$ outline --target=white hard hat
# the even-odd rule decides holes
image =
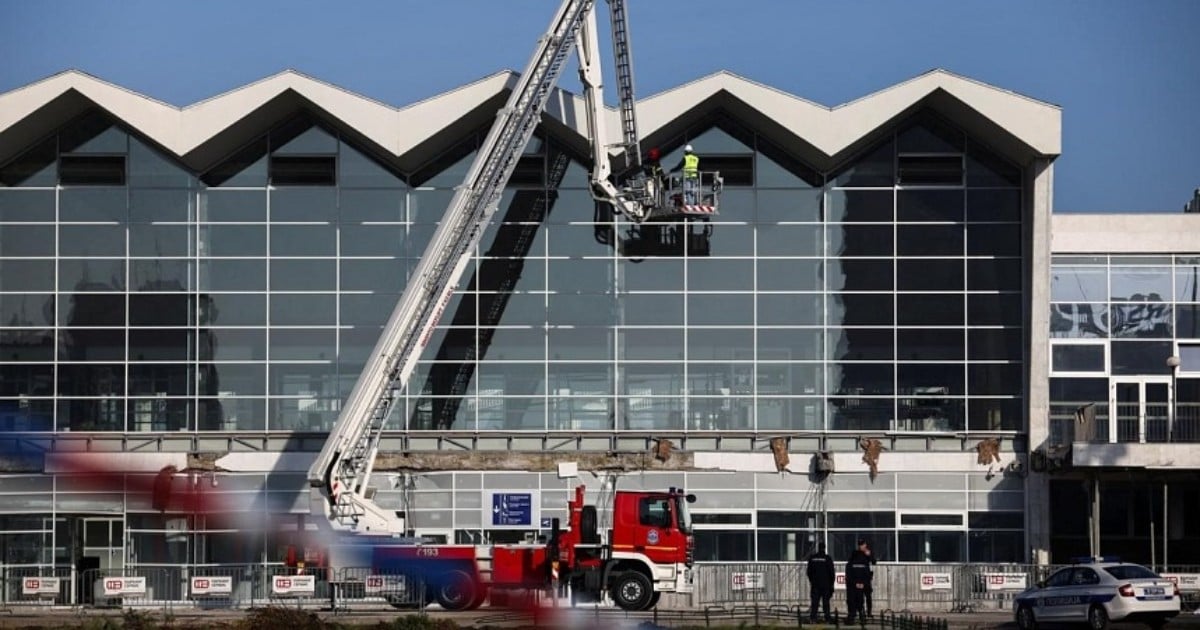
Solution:
[[[689,145],[686,145],[684,149],[686,153],[690,153],[694,151],[692,145],[688,144]]]

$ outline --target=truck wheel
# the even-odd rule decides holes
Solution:
[[[449,611],[457,611],[466,609],[475,601],[478,590],[473,579],[463,571],[453,571],[443,575],[437,582],[434,599],[441,607]]]
[[[661,593],[656,591],[652,593],[650,600],[644,610],[650,610],[657,606],[661,596]]]
[[[652,585],[649,579],[641,573],[636,571],[627,571],[615,577],[610,588],[610,594],[615,604],[620,608],[627,611],[638,611],[647,609],[653,595]]]

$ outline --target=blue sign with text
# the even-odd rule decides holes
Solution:
[[[493,495],[492,516],[492,526],[532,526],[532,495],[528,493],[498,493]]]

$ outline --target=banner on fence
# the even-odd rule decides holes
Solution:
[[[1027,577],[1025,574],[1005,573],[992,573],[983,575],[987,591],[1021,591],[1027,588]]]
[[[405,591],[405,582],[403,576],[393,575],[368,575],[364,581],[364,590],[366,594],[397,593]]]
[[[950,590],[952,587],[952,578],[950,573],[920,573],[920,590],[924,591],[937,590]]]
[[[1178,587],[1180,591],[1185,591],[1189,592],[1200,591],[1200,574],[1168,573],[1163,573],[1162,577],[1173,582]]]
[[[736,591],[749,590],[761,590],[765,588],[765,573],[735,572],[732,575],[732,590]]]
[[[191,578],[191,592],[194,597],[213,596],[227,596],[232,594],[233,590],[233,581],[231,576],[210,576],[208,577],[198,576]]]
[[[835,590],[846,590],[846,577],[844,572],[837,572],[835,575],[835,581],[834,586]]]
[[[272,591],[275,595],[282,596],[291,596],[296,597],[311,596],[315,594],[315,577],[302,575],[282,575],[273,577]]]
[[[145,597],[147,593],[147,579],[144,577],[107,577],[102,578],[103,588],[103,594],[107,597]]]
[[[27,596],[48,597],[54,597],[58,595],[60,591],[60,578],[54,577],[25,577],[22,583],[22,595]]]

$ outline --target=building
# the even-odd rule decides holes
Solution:
[[[696,493],[697,554],[700,560],[797,560],[820,538],[844,558],[856,537],[869,536],[881,560],[904,562],[1048,562],[1057,543],[1075,550],[1079,541],[1052,537],[1050,501],[1069,492],[1051,478],[1061,466],[1062,420],[1101,391],[1074,392],[1050,372],[1052,361],[1093,361],[1094,340],[1079,359],[1059,339],[1059,275],[1070,262],[1056,255],[1117,256],[1120,239],[1093,241],[1077,217],[1050,217],[1054,159],[1060,152],[1060,110],[1052,105],[938,70],[831,109],[723,72],[640,101],[643,147],[661,146],[670,168],[687,142],[726,179],[720,214],[709,222],[628,225],[592,203],[587,187],[582,102],[560,92],[521,164],[459,292],[424,354],[377,464],[378,502],[405,512],[416,533],[458,542],[518,540],[535,534],[544,519],[564,514],[569,481],[554,474],[557,462],[577,462],[592,493],[613,478],[620,487],[685,487]],[[305,471],[331,424],[513,78],[507,71],[398,110],[290,71],[179,110],[74,71],[0,95],[0,417],[8,466],[0,481],[3,563],[101,568],[280,562],[291,531],[309,526]],[[156,509],[148,490],[78,491],[62,465],[67,458],[144,470],[127,488],[174,464],[177,486],[200,487],[272,525],[263,536]],[[500,526],[489,521],[492,495],[506,490],[530,493],[527,524]],[[1154,255],[1175,257],[1175,279],[1188,275],[1186,226],[1167,223]],[[827,478],[812,473],[816,454],[827,452],[837,471]],[[1170,518],[1195,520],[1179,485]],[[1156,375],[1164,372],[1167,334],[1153,347]],[[1190,368],[1194,352],[1181,344],[1177,353]]]

